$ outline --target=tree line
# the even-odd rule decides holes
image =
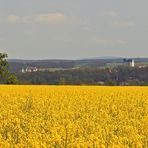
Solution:
[[[3,84],[37,84],[58,85],[144,85],[148,86],[148,76],[147,78],[148,72],[148,67],[144,67],[142,68],[136,67],[120,66],[112,68],[97,68],[93,67],[89,68],[84,68],[74,69],[64,70],[52,72],[46,71],[40,71],[33,73],[11,73],[9,70],[9,65],[7,59],[8,55],[4,53],[0,53],[0,83]]]
[[[51,72],[47,71],[42,72],[30,73],[17,73],[18,80],[19,80],[21,84],[41,84],[64,85],[148,85],[148,76],[147,78],[148,72],[148,67],[142,68],[134,67],[134,68],[126,66],[119,66],[121,67],[109,68],[102,69],[98,68],[84,68],[67,70]]]

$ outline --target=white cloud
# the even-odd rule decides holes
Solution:
[[[10,15],[5,18],[0,18],[0,22],[5,22],[11,24],[17,24],[21,23],[26,24],[46,24],[44,25],[49,24],[60,24],[64,23],[71,24],[79,24],[84,25],[88,24],[89,21],[87,17],[71,16],[67,16],[62,13],[48,13],[46,14],[38,14],[36,15],[24,16]]]
[[[73,16],[69,16],[68,18],[67,16],[67,23],[74,24],[83,25],[86,26],[84,25],[89,25],[89,21],[91,21],[86,17]]]
[[[12,24],[19,23],[21,19],[19,16],[11,15],[7,17],[6,20],[7,22]]]
[[[64,14],[60,13],[48,13],[46,14],[41,14],[29,16],[21,16],[11,15],[4,19],[5,21],[6,22],[11,24],[22,23],[36,23],[45,24],[58,23],[62,23],[66,21],[67,19],[67,18]]]
[[[113,26],[115,27],[122,28],[131,27],[135,25],[133,21],[127,20],[116,20],[114,21],[113,22]]]
[[[118,17],[119,15],[119,13],[115,11],[105,11],[107,12],[102,12],[101,11],[100,16],[106,17],[104,16],[109,17]]]
[[[31,16],[25,17],[23,18],[23,22],[27,22],[28,24],[28,22],[35,23],[47,24],[54,23],[61,23],[65,22],[67,18],[66,17],[64,14],[60,13],[50,13],[46,14],[42,14]]]

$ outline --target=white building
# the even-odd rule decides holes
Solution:
[[[135,62],[133,58],[130,66],[132,67],[135,67]]]
[[[22,67],[21,72],[24,73],[25,71],[24,67],[23,69]]]
[[[37,72],[39,70],[35,67],[27,67],[26,69],[22,68],[21,72],[23,73],[28,72]]]

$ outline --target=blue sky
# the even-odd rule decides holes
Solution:
[[[24,0],[15,0],[11,1],[5,0],[0,0],[0,52],[7,52],[10,58],[37,59],[53,59],[57,58],[64,59],[73,59],[105,56],[140,57],[148,57],[148,20],[147,16],[148,12],[147,8],[148,4],[148,0]]]

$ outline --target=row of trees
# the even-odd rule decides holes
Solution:
[[[14,74],[10,73],[9,69],[9,65],[7,61],[7,59],[8,55],[4,53],[0,53],[0,83],[11,84],[18,84],[18,80],[19,80],[19,84],[43,84],[66,85],[116,85],[148,85],[148,76],[147,78],[148,72],[148,67],[142,68],[134,67],[134,68],[126,66],[117,67],[113,68],[99,69],[101,68],[84,68],[59,71],[51,72],[47,71],[32,73],[18,73]]]
[[[42,72],[30,73],[18,73],[17,76],[21,84],[48,84],[59,85],[63,84],[70,85],[148,85],[148,76],[147,78],[148,72],[148,67],[144,68],[140,68],[136,67],[134,68],[126,66],[121,66],[123,67],[110,68],[106,69],[94,68],[83,68],[71,70],[58,71],[52,72],[46,71]]]

